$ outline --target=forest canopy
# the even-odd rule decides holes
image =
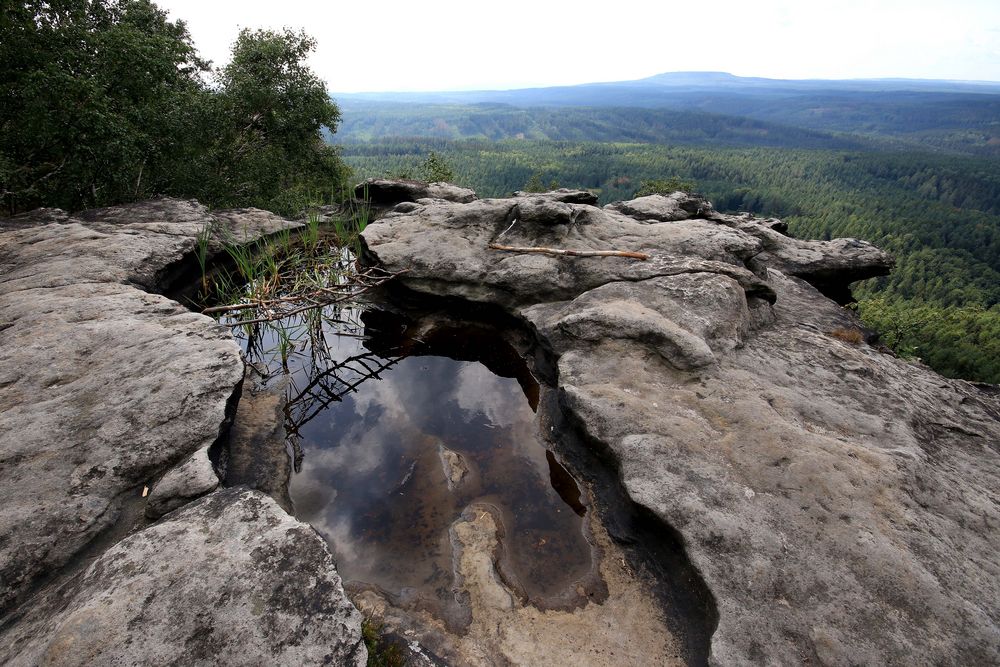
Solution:
[[[326,93],[325,84],[302,63],[316,42],[300,31],[242,31],[233,46],[231,64],[215,71],[200,58],[183,21],[169,21],[166,13],[148,0],[28,0],[5,9],[0,21],[0,96],[0,202],[8,215],[43,205],[75,210],[162,195],[195,197],[212,206],[258,206],[288,213],[299,209],[307,197],[324,198],[341,191],[348,173],[334,148],[323,142],[323,128],[334,132],[341,114]]]

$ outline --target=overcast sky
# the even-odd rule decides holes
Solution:
[[[241,27],[303,28],[320,42],[311,64],[333,91],[493,89],[635,79],[666,71],[726,71],[737,75],[788,78],[910,77],[1000,81],[1000,0],[836,0],[691,0],[676,3],[653,0],[577,1],[516,0],[488,3],[465,0],[372,0],[351,2],[291,0],[154,0],[173,17],[185,20],[202,55],[218,65],[226,63],[230,45]]]

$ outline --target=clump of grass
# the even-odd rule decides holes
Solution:
[[[224,323],[241,331],[248,341],[271,340],[285,373],[302,337],[302,323],[317,320],[309,317],[331,306],[352,302],[362,293],[391,279],[394,275],[377,268],[362,269],[356,259],[360,251],[360,234],[369,222],[370,210],[366,203],[352,201],[340,208],[337,215],[324,218],[315,210],[309,213],[305,225],[296,232],[281,230],[263,241],[249,242],[245,236],[241,243],[230,230],[218,229],[213,231],[222,241],[225,256],[229,258],[231,267],[215,270],[210,286],[206,268],[209,229],[199,236],[203,300],[215,296],[214,304],[201,310],[206,314],[222,316]]]
[[[200,230],[196,236],[195,256],[200,268],[201,278],[201,292],[200,296],[203,300],[209,296],[209,284],[207,272],[208,247],[213,231],[211,223],[208,223]]]
[[[367,667],[403,667],[406,661],[399,647],[393,643],[385,642],[383,636],[383,624],[376,622],[371,617],[362,622],[362,635],[368,651]]]
[[[848,328],[838,327],[829,332],[829,335],[834,338],[853,345],[859,345],[864,342],[865,339],[863,333],[859,330],[855,328]]]

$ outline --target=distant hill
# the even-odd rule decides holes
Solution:
[[[349,141],[394,136],[414,136],[440,138],[516,138],[520,133],[540,139],[619,140],[696,143],[705,137],[713,144],[780,146],[806,140],[806,146],[844,146],[845,137],[789,134],[791,128],[831,134],[846,133],[897,141],[914,146],[959,154],[1000,157],[1000,83],[898,79],[854,80],[782,80],[733,76],[722,72],[674,72],[632,81],[499,91],[334,94],[344,113],[341,140]],[[673,115],[660,118],[697,131],[694,136],[682,140],[677,131],[658,137],[646,127],[634,127],[635,115],[597,110],[610,108],[620,110],[626,108],[713,114],[716,118]],[[591,111],[575,110],[573,120],[562,121],[541,109],[563,109],[583,106]],[[753,130],[767,132],[767,138],[758,144],[751,140],[745,118],[762,123]],[[482,132],[484,124],[502,128],[513,122],[511,133]],[[608,134],[608,123],[614,115],[621,124],[619,136]],[[461,114],[476,118],[477,125],[463,125],[451,121]],[[417,120],[435,117],[444,123],[427,130]],[[590,114],[594,133],[587,135],[584,114]],[[512,109],[529,110],[535,121],[517,115]],[[722,126],[735,130],[720,135],[713,129]],[[741,121],[717,116],[740,117]]]
[[[1000,82],[893,78],[828,80],[820,79],[795,80],[737,76],[723,72],[667,72],[636,80],[591,83],[568,86],[540,87],[508,90],[332,93],[339,100],[355,99],[360,100],[439,104],[444,103],[469,104],[488,102],[528,105],[580,104],[587,99],[592,106],[595,99],[602,99],[612,106],[622,106],[621,101],[611,98],[616,92],[631,96],[643,93],[649,102],[638,106],[659,106],[665,94],[670,95],[686,91],[725,93],[756,91],[766,93],[824,92],[828,93],[845,92],[889,93],[916,92],[1000,94]]]
[[[872,147],[874,141],[864,138],[777,124],[752,118],[722,115],[702,111],[617,107],[597,107],[521,108],[505,104],[429,104],[348,100],[341,103],[343,118],[337,132],[331,139],[337,143],[380,140],[389,137],[437,139],[482,139],[495,140],[518,139],[564,141],[631,142],[708,146],[749,146],[840,149],[863,149]]]

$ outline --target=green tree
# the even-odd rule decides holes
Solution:
[[[531,193],[539,193],[546,192],[548,189],[543,183],[542,179],[539,173],[535,172],[531,176],[527,183],[523,187],[523,191]]]
[[[324,83],[305,64],[305,58],[316,46],[315,40],[302,32],[243,29],[234,44],[231,62],[218,72],[218,91],[210,102],[212,121],[205,125],[212,131],[212,147],[207,156],[211,161],[210,192],[204,193],[208,199],[226,205],[254,205],[292,213],[306,203],[306,198],[325,199],[339,194],[349,173],[335,149],[323,140],[322,129],[334,131],[340,118],[339,110],[329,97]]]
[[[635,197],[641,197],[656,194],[660,194],[667,195],[677,191],[689,192],[694,192],[695,186],[692,182],[683,180],[676,177],[661,179],[641,180],[639,188],[635,194]]]
[[[425,180],[429,182],[453,182],[457,179],[453,170],[443,158],[432,150],[422,165],[422,170]]]
[[[208,65],[199,59],[183,21],[172,22],[149,0],[29,0],[7,4],[0,18],[0,147],[0,192],[5,210],[12,212],[44,204],[74,209],[136,198],[166,188],[169,175],[183,160],[185,139],[196,124],[197,100],[204,88],[201,78]]]
[[[348,173],[336,150],[323,141],[323,130],[335,131],[340,112],[327,95],[324,84],[303,62],[316,43],[302,32],[243,31],[234,44],[231,63],[216,73],[216,86],[208,86],[209,66],[200,59],[183,22],[173,22],[149,0],[24,0],[4,9],[0,19],[0,200],[7,214],[43,205],[77,209],[123,202],[158,194],[193,197],[215,206],[254,205],[286,213],[296,213],[308,199],[327,199],[342,193]]]

